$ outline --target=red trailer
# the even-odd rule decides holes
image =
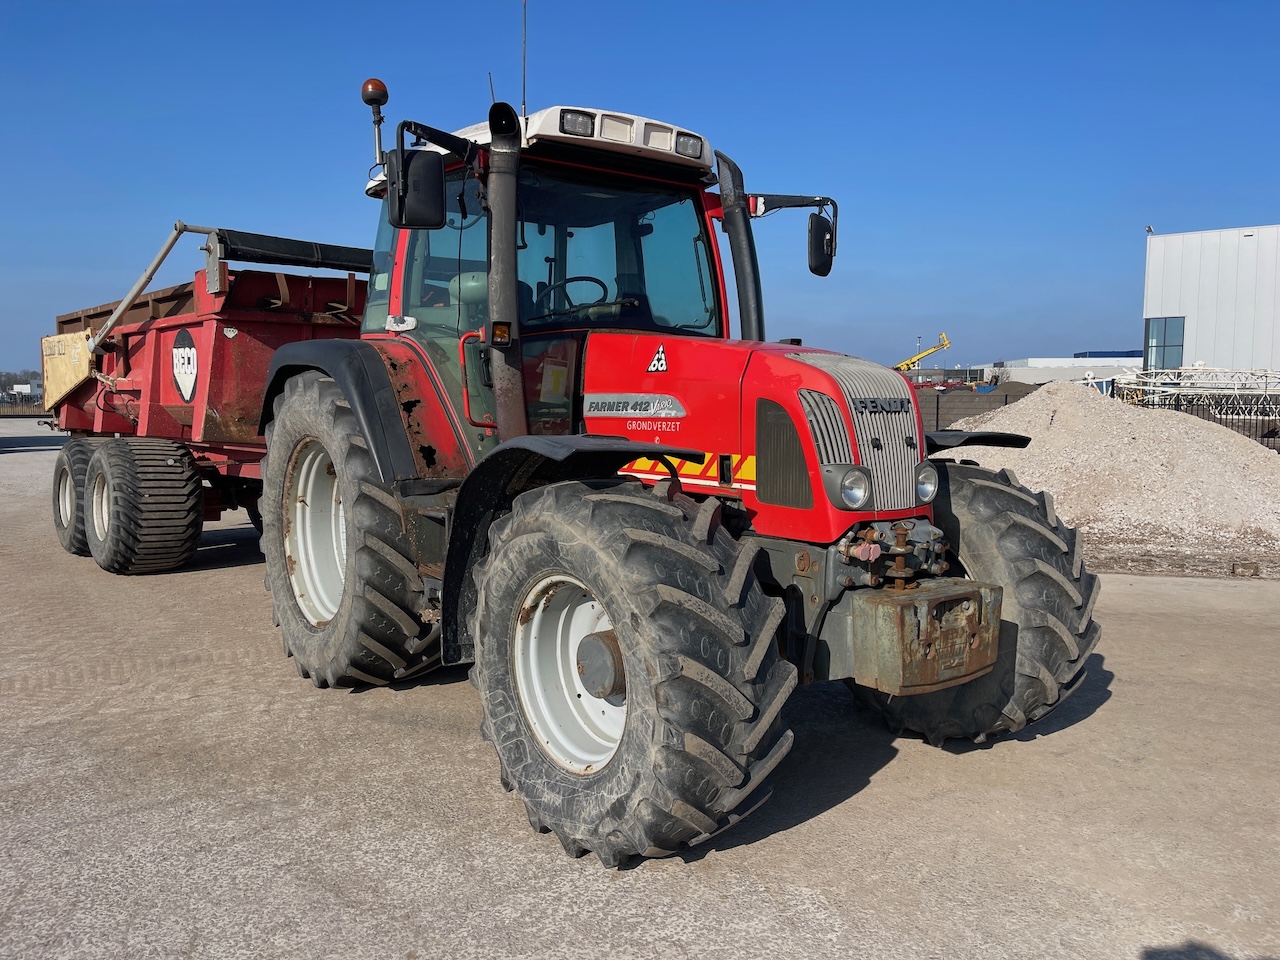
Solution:
[[[198,544],[202,521],[218,519],[224,510],[245,508],[257,524],[264,440],[259,433],[261,404],[273,355],[285,342],[357,338],[365,296],[371,251],[214,228],[195,227],[179,222],[135,287],[121,301],[57,316],[57,334],[42,341],[47,407],[56,413],[56,425],[73,436],[60,455],[54,483],[54,523],[67,550],[88,556],[91,538],[103,548],[96,557],[116,573],[153,572],[185,563]],[[143,539],[131,556],[124,544],[110,543],[109,503],[92,504],[94,490],[105,495],[107,483],[86,482],[86,472],[96,445],[106,438],[134,438],[103,461],[149,493],[126,506],[131,512],[152,511],[151,523],[133,523],[132,537]],[[187,284],[141,293],[182,234],[204,234],[207,264]],[[347,271],[346,276],[310,276],[276,270],[230,269],[228,261]]]

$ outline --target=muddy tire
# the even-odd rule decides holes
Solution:
[[[90,556],[85,531],[85,517],[84,502],[85,478],[89,462],[99,441],[83,439],[71,439],[64,444],[55,463],[52,490],[52,508],[55,531],[60,543],[68,553],[78,556]]]
[[[791,747],[792,735],[780,719],[781,708],[796,683],[796,672],[777,652],[776,633],[784,613],[782,602],[761,592],[752,569],[757,550],[737,542],[721,524],[717,502],[696,503],[680,494],[653,493],[636,482],[606,481],[559,483],[519,495],[511,512],[490,527],[488,557],[473,570],[479,597],[470,628],[478,650],[473,677],[482,695],[482,735],[497,749],[503,785],[521,795],[532,828],[555,833],[570,856],[593,851],[606,866],[617,866],[632,855],[662,856],[715,834],[749,813],[769,796],[768,777]]]
[[[424,585],[416,565],[395,494],[381,483],[358,423],[335,381],[312,370],[289,380],[275,402],[274,417],[266,429],[268,453],[263,462],[262,546],[267,568],[266,582],[288,654],[294,657],[299,673],[318,686],[383,685],[439,664],[438,630],[429,644],[420,615],[424,607]]]
[[[181,444],[159,439],[133,438],[105,440],[97,444],[86,468],[84,484],[84,531],[88,550],[102,569],[125,576],[173,570],[189,561],[199,547],[203,520],[203,495],[201,479],[190,451]]]
[[[1019,730],[1056,709],[1084,680],[1086,662],[1100,638],[1100,627],[1091,617],[1099,590],[1099,580],[1082,567],[1083,536],[1057,520],[1049,493],[1034,493],[1020,486],[1010,471],[991,472],[974,466],[938,463],[941,485],[935,504],[935,521],[953,546],[953,574],[1004,586],[999,658],[992,672],[973,682],[931,694],[897,698],[856,686],[859,697],[882,714],[892,729],[916,731],[937,745],[949,738],[971,738],[980,742],[991,735]]]

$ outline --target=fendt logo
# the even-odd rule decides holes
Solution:
[[[909,398],[851,398],[850,401],[855,411],[862,413],[892,413],[909,412],[911,408],[911,402]]]
[[[183,401],[190,404],[193,400],[197,379],[198,362],[196,348],[189,330],[183,329],[177,333],[172,350],[172,366],[174,380]]]

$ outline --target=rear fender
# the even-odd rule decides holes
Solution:
[[[608,437],[581,435],[559,436],[531,435],[517,437],[497,447],[477,465],[461,485],[452,519],[443,586],[443,661],[447,664],[474,660],[474,647],[465,622],[475,607],[478,592],[470,571],[488,553],[488,529],[494,519],[509,511],[516,496],[537,487],[568,480],[612,477],[618,469],[636,459],[663,457],[702,463],[705,453]]]
[[[370,344],[359,340],[321,339],[285,343],[274,354],[268,375],[257,431],[261,436],[274,415],[273,404],[288,379],[308,370],[317,370],[334,379],[342,391],[358,423],[383,483],[390,485],[398,481],[416,479],[419,475],[396,395],[380,352]]]

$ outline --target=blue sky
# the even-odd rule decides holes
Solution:
[[[892,363],[948,332],[947,365],[1140,346],[1145,224],[1171,232],[1280,222],[1279,4],[1268,2],[675,3],[612,3],[529,0],[529,108],[577,102],[662,118],[696,130],[741,164],[749,190],[829,194],[841,204],[839,256],[829,279],[812,278],[805,269],[804,215],[784,213],[757,223],[769,337],[802,336],[807,343]],[[51,331],[55,314],[118,299],[146,265],[174,220],[371,246],[375,209],[361,193],[371,158],[371,129],[358,90],[366,76],[381,76],[392,92],[387,114],[452,129],[484,118],[491,72],[499,98],[520,103],[520,2],[476,0],[470,3],[0,2],[0,286],[0,370],[37,365],[39,336]],[[202,258],[189,237],[157,279],[157,286],[188,280]]]

